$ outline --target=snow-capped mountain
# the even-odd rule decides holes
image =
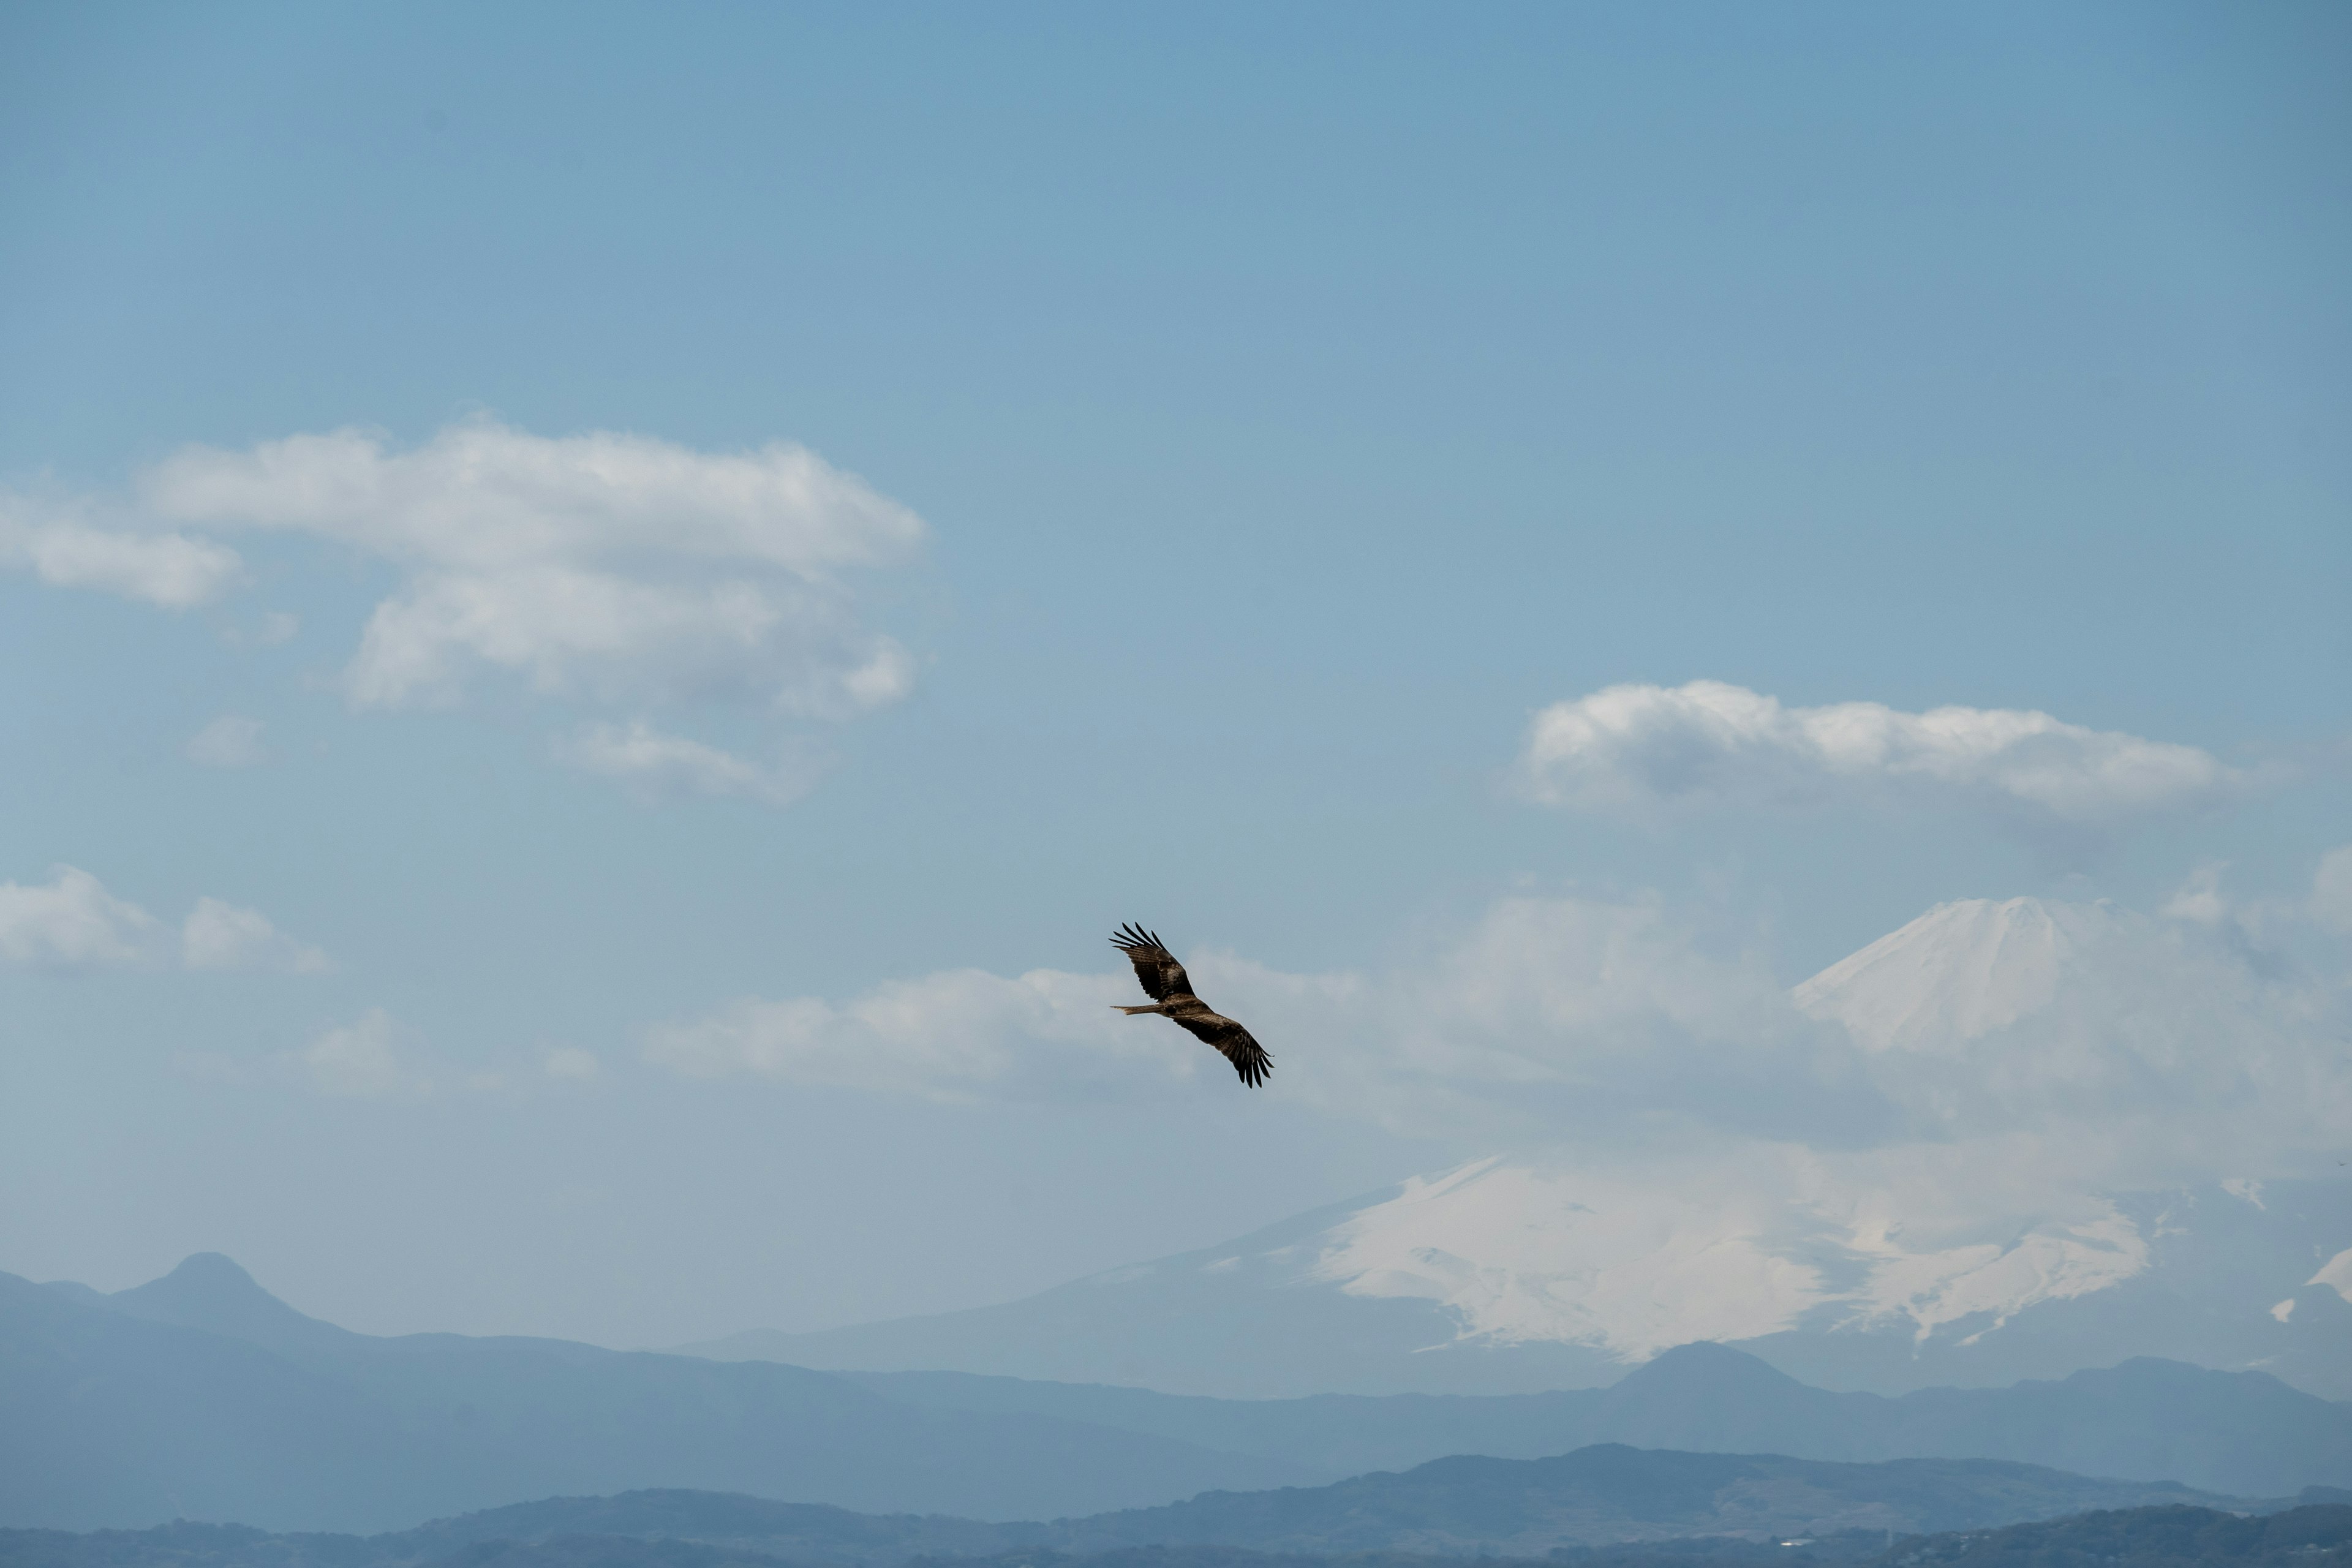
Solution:
[[[2209,1168],[2294,1086],[2294,1115],[2329,1125],[2335,1081],[2310,1074],[2316,1016],[2209,931],[2093,906],[2019,900],[1943,905],[1795,988],[1800,1010],[1848,1037],[1863,1070],[1934,1133],[1847,1152],[1750,1141],[1632,1165],[1548,1157],[1488,1157],[1204,1251],[1111,1271],[1006,1306],[800,1335],[757,1332],[691,1350],[850,1370],[948,1369],[1234,1395],[1402,1391],[1498,1392],[1604,1384],[1664,1349],[1697,1340],[1736,1344],[1814,1385],[1895,1393],[1939,1384],[1995,1385],[2153,1354],[2221,1369],[2259,1368],[2328,1398],[2352,1398],[2352,1180],[2213,1178]],[[2169,1173],[2137,1184],[2097,1180],[2118,1170]]]
[[[2110,942],[2117,918],[2105,907],[2054,905],[2025,897],[2000,902],[1979,900],[1943,904],[1795,987],[1794,998],[1804,1012],[1842,1022],[1858,1041],[1874,1049],[1927,1049],[1979,1037],[2046,1009],[2056,999],[2062,978]]]

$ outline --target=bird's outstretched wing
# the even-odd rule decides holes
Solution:
[[[1143,990],[1156,1002],[1165,1002],[1175,996],[1194,994],[1186,973],[1156,936],[1131,922],[1121,926],[1110,942],[1126,952],[1132,963]]]
[[[1234,1065],[1243,1082],[1252,1088],[1262,1084],[1271,1070],[1271,1058],[1245,1027],[1233,1020],[1211,1012],[1172,1016],[1173,1021],[1222,1053]]]

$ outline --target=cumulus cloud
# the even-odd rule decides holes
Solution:
[[[655,438],[607,432],[550,439],[483,419],[463,422],[407,450],[353,428],[268,441],[241,451],[192,446],[145,472],[121,524],[102,524],[94,501],[0,505],[0,561],[27,567],[52,583],[97,586],[173,606],[203,603],[223,592],[242,570],[236,552],[204,533],[283,533],[329,542],[390,567],[397,581],[371,614],[339,684],[353,708],[387,709],[461,704],[486,681],[507,681],[543,699],[641,713],[691,704],[729,703],[773,721],[842,721],[903,699],[912,689],[916,660],[901,644],[866,624],[854,584],[858,574],[908,565],[920,552],[927,529],[912,511],[801,447],[780,443],[740,453],[706,453]],[[714,748],[604,725],[579,748],[593,770],[628,780],[781,803],[801,791],[777,769],[729,768]],[[291,616],[269,616],[255,638],[278,641],[296,629]]]
[[[750,699],[788,714],[842,717],[903,696],[911,662],[895,643],[860,626],[844,573],[907,563],[926,532],[915,514],[803,448],[781,443],[744,454],[707,454],[653,438],[610,433],[549,439],[480,419],[456,426],[404,453],[360,430],[292,437],[238,452],[191,447],[149,471],[141,490],[148,512],[185,525],[298,531],[335,541],[395,565],[404,582],[373,614],[343,683],[354,705],[394,707],[456,701],[479,673],[508,673],[541,693],[638,702],[715,695]]]
[[[168,931],[142,906],[110,893],[98,878],[75,867],[60,866],[48,884],[0,883],[0,963],[34,967],[158,966],[170,962],[173,947]],[[324,952],[286,936],[262,913],[206,896],[199,898],[179,930],[178,958],[190,970],[261,969],[289,973],[319,973],[334,967]]]
[[[184,755],[199,765],[218,768],[245,768],[257,765],[268,759],[260,740],[264,726],[262,721],[241,715],[225,714],[208,722],[184,746]]]
[[[2039,711],[1947,707],[1913,714],[1867,701],[1786,709],[1774,698],[1718,681],[1696,681],[1678,688],[1622,684],[1545,709],[1532,721],[1517,771],[1520,785],[1535,801],[1580,810],[1643,816],[1681,807],[1924,806],[1970,810],[2014,823],[2099,830],[2148,814],[2211,805],[2243,793],[2251,781],[2201,749],[2073,725]]]
[[[41,501],[12,494],[0,494],[0,564],[27,570],[50,585],[94,589],[176,610],[204,605],[221,595],[239,576],[243,565],[236,552],[215,542],[152,527],[101,528],[88,520],[86,505]]]
[[[95,876],[70,866],[61,866],[47,885],[0,882],[0,962],[36,967],[71,967],[136,963],[142,957],[154,919],[137,904],[112,897]]]
[[[293,1056],[292,1063],[318,1092],[335,1098],[382,1099],[425,1093],[430,1084],[408,1069],[395,1046],[394,1023],[383,1008],[371,1010],[353,1024],[328,1028]]]
[[[656,731],[640,720],[625,726],[604,723],[590,725],[556,749],[560,759],[585,771],[617,780],[639,795],[651,799],[681,794],[747,799],[772,805],[788,805],[812,789],[821,770],[814,762],[790,758],[770,764],[758,763],[710,745]]]
[[[200,897],[184,923],[182,936],[183,963],[190,970],[263,969],[291,973],[320,973],[332,969],[332,962],[319,949],[300,943],[279,931],[268,919],[257,910],[236,907],[214,898]]]

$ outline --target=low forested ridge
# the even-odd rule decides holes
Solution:
[[[1902,1543],[1885,1556],[1885,1568],[2169,1568],[2220,1564],[2314,1568],[2352,1563],[2352,1506],[2321,1503],[2263,1515],[2244,1515],[2194,1507],[2159,1507],[2101,1511],[1984,1531],[1948,1534]]]
[[[2315,1504],[2258,1516],[2179,1505],[2095,1512],[1994,1530],[1890,1538],[1878,1531],[1847,1531],[1798,1539],[1710,1535],[1556,1548],[1538,1560],[1381,1552],[1327,1554],[1265,1552],[1226,1545],[1153,1545],[1081,1553],[1032,1547],[978,1556],[953,1553],[909,1558],[905,1568],[2329,1568],[2352,1563],[2352,1506]],[[726,1542],[587,1532],[479,1539],[432,1554],[433,1545],[447,1546],[449,1531],[430,1530],[377,1538],[307,1534],[272,1535],[243,1527],[183,1523],[140,1531],[0,1531],[0,1568],[384,1568],[396,1562],[420,1568],[803,1568],[794,1558]]]
[[[1900,1460],[1872,1465],[1596,1447],[1531,1462],[1463,1457],[1319,1488],[1202,1494],[1182,1504],[1047,1521],[991,1522],[938,1515],[874,1514],[738,1495],[672,1489],[544,1500],[470,1513],[387,1534],[269,1533],[240,1526],[181,1522],[142,1531],[0,1531],[0,1568],[898,1568],[919,1560],[990,1559],[1010,1568],[1096,1560],[1132,1568],[1188,1568],[1274,1558],[1542,1559],[1547,1553],[1712,1536],[1717,1557],[1745,1544],[1838,1541],[1837,1560],[1852,1561],[1900,1537],[1989,1529],[2100,1508],[2179,1503],[2260,1507],[2173,1487],[2104,1480],[1995,1460]]]

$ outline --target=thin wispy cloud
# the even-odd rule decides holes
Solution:
[[[415,1097],[430,1092],[430,1081],[409,1067],[396,1043],[394,1026],[387,1012],[373,1008],[352,1024],[327,1028],[288,1058],[288,1062],[317,1092],[333,1098],[371,1100]]]
[[[977,970],[957,970],[883,985],[839,1005],[813,997],[739,1000],[703,1016],[658,1026],[647,1036],[647,1059],[689,1077],[715,1078],[742,1075],[947,1101],[981,1100],[1056,1100],[1120,1096],[1195,1077],[1202,1052],[1193,1042],[1130,1027],[1110,1007],[1127,996],[1131,979],[1039,970],[1009,979]]]
[[[2072,724],[2040,711],[1948,707],[1911,713],[1868,701],[1790,709],[1769,696],[1723,682],[1701,680],[1675,688],[1623,684],[1546,708],[1531,722],[1516,771],[1520,789],[1538,803],[1574,810],[1640,817],[1696,809],[1911,808],[1963,812],[2017,826],[2104,832],[2147,816],[2220,805],[2247,794],[2253,781],[2200,748]]]
[[[656,799],[681,795],[746,799],[771,805],[786,805],[812,790],[824,771],[820,761],[790,757],[764,764],[702,742],[659,731],[641,721],[626,724],[592,723],[556,746],[557,758],[579,769],[615,780],[641,798]]]
[[[183,752],[188,760],[205,767],[233,769],[257,766],[268,759],[260,740],[265,728],[264,721],[244,715],[225,714],[209,722],[185,743]]]
[[[182,931],[182,959],[186,969],[205,971],[264,970],[302,973],[325,973],[335,967],[324,952],[289,938],[260,911],[235,906],[215,898],[201,897],[184,922]]]
[[[594,1053],[574,1047],[552,1047],[543,1052],[541,1064],[542,1073],[550,1079],[575,1083],[592,1083],[604,1077],[603,1062]]]
[[[2331,849],[2320,859],[2308,902],[2313,918],[2331,931],[2352,935],[2352,844]]]

